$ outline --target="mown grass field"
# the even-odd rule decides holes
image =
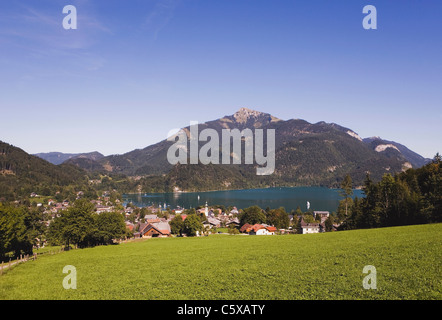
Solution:
[[[144,241],[65,252],[55,255],[48,255],[20,265],[0,277],[0,299],[180,299],[232,299],[236,300],[275,299],[281,300],[304,299],[442,299],[442,279],[441,274],[442,224],[425,225],[307,235],[262,236],[220,235],[198,238],[149,239]],[[65,290],[61,284],[65,275],[62,271],[65,265],[74,265],[77,270],[77,290]],[[374,265],[377,270],[377,290],[365,290],[361,282],[367,274],[361,273],[365,265]]]

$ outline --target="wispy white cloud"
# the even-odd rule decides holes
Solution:
[[[0,28],[0,36],[4,37],[8,36],[18,40],[22,39],[26,40],[30,47],[40,45],[53,48],[81,49],[95,44],[102,33],[112,34],[110,28],[106,26],[95,16],[87,11],[83,7],[78,16],[78,29],[68,31],[63,28],[62,23],[64,17],[60,7],[60,12],[56,15],[52,12],[46,12],[36,8],[28,6],[22,5],[20,10],[6,16],[2,16],[3,24],[3,28]]]
[[[166,27],[173,18],[175,11],[177,7],[181,1],[179,0],[158,0],[155,5],[154,9],[148,14],[144,22],[142,27],[152,33],[154,40],[158,38],[159,33]]]
[[[15,9],[0,15],[0,42],[6,46],[10,52],[19,52],[19,55],[32,59],[36,59],[50,61],[56,61],[60,59],[81,67],[81,69],[92,71],[98,70],[104,66],[106,60],[97,53],[94,48],[99,45],[103,34],[108,35],[112,35],[111,29],[100,21],[99,17],[93,14],[93,10],[88,10],[87,6],[82,7],[78,12],[78,30],[65,30],[62,25],[64,16],[62,12],[62,6],[55,6],[60,11],[55,13],[53,8],[50,12],[37,6],[33,7],[28,5],[20,4]],[[16,60],[16,57],[10,54],[2,58],[3,62],[9,58]]]
[[[23,5],[20,6],[24,9],[22,13],[20,14],[14,18],[24,23],[36,23],[43,24],[51,26],[59,26],[59,22],[56,20],[54,16],[41,12],[31,7]]]

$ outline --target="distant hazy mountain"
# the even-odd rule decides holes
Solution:
[[[245,128],[276,129],[276,168],[274,174],[267,176],[256,176],[256,165],[170,165],[166,157],[168,148],[173,144],[166,139],[148,147],[131,151],[125,154],[108,156],[95,161],[77,165],[86,169],[94,167],[105,169],[109,172],[120,173],[132,176],[151,176],[157,189],[169,191],[175,188],[188,191],[272,186],[277,185],[321,185],[333,187],[339,186],[340,182],[346,174],[350,174],[356,185],[362,183],[368,171],[374,180],[381,178],[383,174],[399,172],[411,167],[420,167],[426,162],[424,158],[397,143],[380,140],[364,140],[352,130],[333,123],[320,122],[313,124],[301,119],[281,120],[267,113],[241,108],[237,113],[198,125],[200,131],[209,128],[216,130],[221,138],[221,130],[237,128],[241,130]],[[384,144],[393,146],[382,150]]]
[[[34,155],[43,159],[53,164],[57,165],[63,163],[68,160],[71,159],[79,159],[77,158],[85,159],[89,159],[94,161],[98,161],[105,156],[100,153],[95,151],[96,152],[74,154],[57,152],[41,153],[34,154]]]

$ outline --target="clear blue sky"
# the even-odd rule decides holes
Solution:
[[[0,140],[13,144],[31,153],[55,151],[75,153],[98,150],[106,155],[127,152],[165,139],[169,130],[186,126],[192,121],[204,122],[232,114],[242,107],[270,113],[281,119],[301,118],[313,123],[319,121],[334,122],[350,128],[363,137],[376,136],[399,142],[426,157],[432,157],[438,151],[442,152],[442,1],[430,0],[417,1],[321,0],[286,1],[274,0],[97,0],[22,0],[0,1]],[[378,30],[364,30],[362,8],[368,4],[376,5],[378,13]],[[62,8],[69,4],[77,6],[78,30],[64,30]]]

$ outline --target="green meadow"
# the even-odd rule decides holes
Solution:
[[[142,299],[146,300],[193,299],[231,299],[235,300],[276,299],[280,300],[311,299],[442,299],[441,263],[442,253],[442,224],[423,225],[305,235],[257,236],[229,235],[212,235],[207,237],[151,239],[114,245],[68,251],[53,255],[42,255],[36,260],[21,264],[4,273],[0,278],[0,299]],[[77,289],[64,289],[62,283],[65,276],[62,269],[67,265],[75,266],[77,273]],[[367,265],[375,266],[377,289],[364,289],[362,283],[365,276],[362,269]]]

